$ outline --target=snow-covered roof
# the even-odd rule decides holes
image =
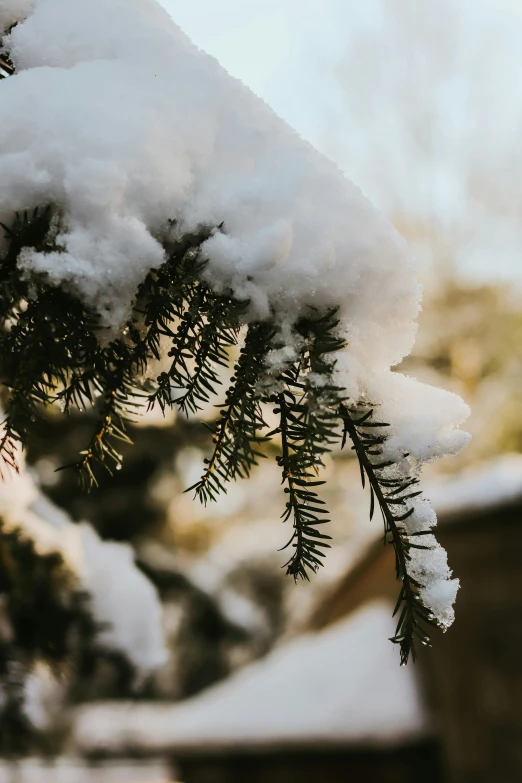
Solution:
[[[18,761],[15,772],[12,764],[4,761],[0,763],[0,783],[11,783],[14,779],[19,783],[170,783],[172,779],[171,771],[166,763],[161,761],[140,762],[134,759],[127,762],[121,761],[113,763],[105,761],[99,764],[86,764],[80,760],[72,758],[59,758],[46,762],[36,758]]]
[[[428,719],[423,708],[413,667],[400,667],[397,651],[388,639],[395,629],[388,602],[375,602],[365,606],[349,618],[321,633],[302,636],[278,648],[265,658],[246,667],[230,679],[185,702],[176,705],[146,704],[102,704],[80,708],[75,725],[75,737],[80,750],[119,753],[128,749],[162,752],[201,751],[224,748],[254,748],[262,746],[343,745],[394,745],[424,735],[428,730]]]
[[[461,516],[476,513],[481,513],[522,500],[522,454],[505,454],[491,461],[473,466],[457,475],[438,480],[426,487],[425,494],[431,501],[439,518]]]

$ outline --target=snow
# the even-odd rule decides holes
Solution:
[[[2,114],[0,220],[9,222],[12,211],[53,203],[62,211],[57,238],[61,251],[43,254],[26,247],[18,261],[26,269],[47,274],[52,282],[67,286],[98,310],[111,334],[125,322],[138,283],[165,259],[162,242],[167,236],[205,225],[217,228],[204,246],[207,282],[217,291],[232,290],[236,297],[250,300],[247,321],[272,316],[279,325],[284,349],[272,353],[269,364],[273,373],[295,348],[290,328],[300,314],[340,306],[341,332],[349,347],[338,358],[337,379],[352,398],[365,397],[379,403],[391,423],[389,449],[396,454],[408,451],[417,464],[455,453],[468,439],[458,428],[470,412],[458,397],[389,371],[412,349],[420,298],[416,264],[403,238],[336,166],[305,142],[254,94],[190,42],[155,0],[37,0],[27,2],[2,1],[3,25],[17,18],[20,22],[3,41],[18,72],[0,83]]]
[[[2,3],[0,7],[0,30],[4,30],[9,28],[13,24],[27,15],[31,9],[32,4],[31,0],[2,0]]]
[[[134,563],[134,554],[130,545],[117,542],[102,541],[91,526],[85,523],[73,528],[79,532],[71,539],[69,556],[82,583],[91,596],[93,615],[107,627],[98,632],[98,642],[103,648],[119,650],[126,655],[138,672],[144,675],[166,662],[168,655],[164,641],[161,619],[162,610],[156,590]]]
[[[0,162],[0,214],[53,201],[63,207],[65,224],[61,239],[67,251],[43,256],[28,251],[22,260],[30,268],[48,271],[54,281],[67,281],[90,303],[104,310],[108,323],[121,324],[139,281],[164,258],[160,243],[169,218],[177,218],[183,228],[202,223],[225,227],[207,242],[209,280],[217,287],[232,286],[237,296],[252,299],[250,317],[264,317],[274,307],[280,320],[293,321],[306,305],[327,306],[344,304],[350,349],[371,364],[388,366],[398,361],[412,346],[419,293],[414,264],[403,239],[331,162],[316,152],[243,85],[228,75],[212,58],[195,48],[154,0],[35,0],[33,13],[6,40],[18,73],[1,85],[5,124]]]
[[[470,409],[458,395],[418,381],[412,377],[393,372],[387,372],[367,380],[368,395],[382,401],[379,407],[379,419],[393,424],[392,432],[387,440],[386,453],[388,458],[398,460],[405,453],[411,454],[414,459],[421,463],[430,462],[444,456],[457,454],[470,439],[470,435],[456,427],[468,419]]]
[[[453,623],[454,613],[453,606],[459,586],[459,581],[451,578],[452,572],[448,565],[446,551],[440,546],[432,535],[422,536],[421,546],[431,547],[427,550],[411,549],[407,572],[423,586],[420,590],[420,595],[423,602],[431,611],[441,628],[446,629]]]
[[[470,440],[470,435],[457,427],[468,418],[469,408],[460,397],[452,393],[421,383],[410,377],[389,371],[373,377],[367,384],[370,398],[382,399],[378,412],[379,419],[393,423],[392,427],[386,429],[387,439],[382,460],[392,460],[402,466],[403,474],[418,477],[422,463],[432,462],[445,455],[455,455]],[[413,542],[429,549],[411,549],[407,569],[409,574],[422,585],[419,592],[422,600],[440,627],[445,631],[453,622],[455,616],[453,606],[459,586],[459,579],[453,579],[445,551],[437,542],[433,535],[424,535]],[[424,496],[409,501],[407,508],[414,512],[403,524],[407,534],[432,531],[437,523],[436,512]],[[390,477],[395,477],[396,470],[393,466],[388,472]]]
[[[33,727],[39,732],[45,732],[52,728],[53,721],[57,720],[65,708],[65,685],[63,678],[59,678],[45,663],[37,662],[34,668],[28,672],[24,683],[24,691],[23,710]]]
[[[522,454],[511,453],[502,455],[484,463],[473,465],[460,473],[435,479],[427,486],[424,494],[427,499],[413,501],[414,514],[405,521],[406,530],[411,533],[431,530],[437,523],[436,512],[443,522],[459,518],[474,517],[513,503],[522,503]],[[442,628],[447,628],[454,620],[453,605],[459,585],[458,580],[452,578],[452,573],[448,565],[446,553],[431,534],[420,539],[423,546],[430,546],[431,550],[413,550],[408,572],[425,586],[420,590],[423,601],[430,609]]]
[[[522,500],[522,454],[511,453],[502,455],[490,461],[472,466],[457,475],[441,478],[427,486],[426,492],[437,512],[442,517],[466,516],[477,512],[481,513]]]
[[[387,436],[380,461],[394,463],[380,471],[380,479],[418,479],[422,465],[445,455],[454,455],[470,440],[470,435],[457,427],[469,416],[469,408],[457,395],[419,382],[412,378],[389,370],[367,377],[366,392],[370,401],[381,400],[376,410],[379,421],[392,423],[389,427],[378,428],[373,432]],[[411,548],[407,568],[408,574],[420,583],[420,597],[441,629],[446,630],[454,621],[454,604],[460,581],[452,578],[452,572],[448,564],[446,553],[431,533],[437,524],[437,514],[426,497],[420,496],[407,501],[401,512],[413,511],[399,526],[407,535],[428,534],[412,540],[414,545],[422,545],[423,549]],[[415,493],[419,488],[416,484],[411,491]]]
[[[81,587],[89,593],[91,610],[95,620],[103,626],[97,631],[97,643],[101,648],[122,653],[134,666],[138,677],[144,676],[164,662],[167,657],[162,627],[162,609],[156,590],[135,564],[132,549],[129,545],[101,540],[89,523],[74,524],[66,515],[39,492],[27,471],[23,470],[20,475],[10,474],[0,483],[0,517],[7,528],[20,529],[23,535],[33,540],[37,551],[43,554],[59,552],[78,580]]]
[[[173,783],[170,766],[161,761],[153,761],[141,762],[137,760],[86,764],[83,760],[63,757],[47,762],[37,759],[25,759],[17,763],[15,767],[5,762],[0,762],[0,783],[66,783]]]
[[[430,730],[412,667],[398,667],[394,651],[387,639],[395,630],[388,602],[374,602],[363,607],[349,618],[319,634],[302,636],[278,648],[261,661],[251,664],[226,681],[185,702],[174,706],[164,705],[103,704],[79,708],[75,725],[75,738],[81,751],[125,752],[130,749],[152,752],[172,752],[191,749],[196,752],[223,747],[245,748],[272,745],[348,744],[395,745],[423,736]]]

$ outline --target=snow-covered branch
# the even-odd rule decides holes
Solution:
[[[12,394],[7,406],[3,454],[9,463],[17,441],[24,442],[42,403],[59,398],[66,409],[102,398],[99,425],[76,467],[90,485],[98,462],[118,467],[117,439],[125,438],[125,417],[139,407],[138,386],[150,401],[194,411],[218,390],[218,368],[228,362],[228,349],[248,326],[247,350],[236,365],[220,421],[213,432],[218,448],[207,472],[207,485],[218,493],[228,479],[247,475],[265,437],[283,438],[281,463],[294,522],[292,573],[302,575],[319,564],[319,500],[313,488],[322,452],[342,434],[342,406],[375,405],[387,427],[386,440],[379,443],[393,464],[398,486],[418,474],[422,463],[458,450],[468,437],[457,429],[469,412],[459,398],[391,371],[412,347],[420,298],[415,263],[404,240],[335,165],[315,151],[253,94],[186,38],[155,0],[11,0],[4,4],[0,22],[7,31],[2,44],[15,72],[0,83],[3,110],[0,211],[7,233],[0,274],[3,374]],[[441,551],[429,536],[427,549],[404,548],[400,579],[410,578],[429,622],[449,623],[456,584],[434,590],[432,572]],[[278,430],[263,434],[262,403],[283,404],[284,415]],[[149,361],[164,361],[166,369],[152,383]],[[451,572],[439,563],[436,577],[445,583]],[[411,610],[411,593],[403,588],[401,601]],[[436,522],[422,507],[428,531]],[[408,659],[410,633],[402,653]],[[262,331],[270,340],[254,340]]]

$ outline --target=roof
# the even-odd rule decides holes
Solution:
[[[111,762],[105,760],[100,763],[91,762],[87,764],[76,758],[58,757],[51,760],[35,758],[27,758],[18,760],[15,766],[4,759],[0,761],[0,783],[11,783],[15,780],[19,783],[173,783],[170,765],[161,760],[153,760],[142,762],[134,759]]]
[[[398,653],[388,638],[395,632],[389,602],[374,602],[363,607],[348,618],[321,633],[302,636],[278,648],[262,660],[247,666],[231,678],[196,697],[176,705],[148,704],[102,704],[79,708],[75,726],[75,737],[81,751],[115,753],[132,751],[201,753],[210,750],[253,749],[266,746],[399,745],[425,735],[429,729],[413,667],[400,667]]]
[[[191,699],[174,705],[155,704],[101,704],[79,708],[74,732],[80,749],[86,752],[122,753],[126,751],[192,753],[221,750],[239,750],[272,747],[326,746],[397,745],[409,742],[430,732],[429,720],[423,706],[414,667],[399,667],[397,652],[389,641],[395,630],[389,601],[381,599],[363,605],[342,619],[318,633],[310,633],[278,647],[264,659],[249,665],[227,680]],[[465,470],[461,474],[432,482],[426,491],[443,523],[522,502],[522,455],[510,454]],[[372,572],[372,582],[379,578]]]
[[[515,503],[522,503],[522,454],[511,453],[500,456],[490,461],[474,465],[458,474],[436,480],[426,487],[425,494],[431,501],[440,519],[450,518],[480,514]]]

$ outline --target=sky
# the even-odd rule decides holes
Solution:
[[[197,0],[162,0],[164,6],[195,43],[217,58],[229,72],[247,84],[302,135],[337,163],[400,228],[406,226],[415,251],[432,266],[449,256],[462,275],[477,281],[493,278],[522,281],[522,154],[519,150],[522,125],[522,4],[515,0],[373,0]]]

